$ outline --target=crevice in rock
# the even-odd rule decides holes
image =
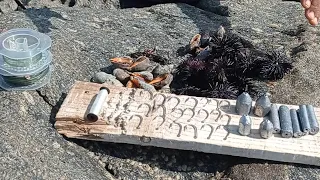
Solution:
[[[18,6],[19,7],[22,9],[26,9],[26,8],[20,0],[14,0]]]
[[[42,97],[45,102],[52,107],[55,107],[49,102],[49,98],[45,95],[42,94],[40,90],[36,90],[36,92],[40,95],[38,96]]]

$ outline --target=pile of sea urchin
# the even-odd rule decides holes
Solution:
[[[172,84],[172,91],[177,94],[196,96],[230,99],[235,99],[240,94],[246,90],[254,99],[268,91],[268,87],[267,83],[271,81],[276,81],[282,79],[293,67],[291,59],[287,57],[285,53],[279,50],[275,51],[267,52],[257,49],[238,36],[227,31],[221,26],[215,33],[207,32],[195,35],[191,40],[189,44],[189,48],[191,56],[185,60],[178,66],[174,75],[174,80]]]

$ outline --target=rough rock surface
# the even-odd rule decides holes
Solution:
[[[114,177],[124,179],[218,179],[225,178],[244,179],[319,179],[319,169],[305,166],[211,154],[120,144],[64,139],[53,130],[51,123],[63,98],[76,80],[89,81],[93,74],[108,66],[108,59],[114,57],[157,46],[158,53],[169,58],[174,62],[181,60],[181,50],[194,34],[204,29],[215,29],[222,24],[243,36],[258,46],[268,48],[285,48],[295,61],[296,69],[275,86],[272,92],[272,102],[297,104],[310,103],[319,106],[320,99],[319,94],[318,81],[320,74],[318,69],[319,63],[319,28],[311,28],[307,23],[299,3],[295,2],[265,1],[259,0],[233,1],[228,2],[232,14],[228,18],[184,4],[172,4],[158,5],[141,9],[133,8],[118,10],[99,10],[87,8],[69,8],[37,9],[33,8],[20,12],[10,13],[1,16],[0,30],[6,28],[28,27],[48,34],[53,40],[52,52],[54,57],[55,70],[52,77],[51,83],[41,89],[39,93],[31,91],[25,92],[0,92],[1,101],[0,106],[2,114],[0,121],[0,170],[4,179],[108,179]]]
[[[18,7],[18,5],[14,2],[16,1],[10,0],[1,0],[0,3],[0,13],[6,13],[11,12],[17,9]]]

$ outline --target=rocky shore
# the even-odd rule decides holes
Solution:
[[[24,10],[13,4],[1,4],[14,2],[5,0],[0,2],[1,15],[0,29],[8,29],[22,27],[31,28],[47,34],[53,39],[52,50],[55,68],[50,84],[37,91],[19,92],[0,92],[0,109],[2,113],[0,120],[0,179],[229,179],[307,179],[319,179],[320,168],[294,164],[281,163],[213,154],[120,144],[68,139],[58,134],[52,126],[59,106],[75,80],[89,81],[96,72],[108,70],[110,58],[150,48],[157,47],[157,53],[176,63],[183,58],[180,50],[188,43],[193,35],[203,30],[217,29],[221,24],[261,48],[284,48],[294,61],[294,70],[274,86],[271,92],[273,102],[293,104],[309,103],[316,106],[320,106],[319,85],[320,72],[319,67],[319,27],[309,27],[299,2],[293,1],[260,0],[222,1],[201,1],[197,4],[171,3],[154,5],[146,4],[147,7],[133,7],[129,4],[124,5],[124,1],[108,1],[99,5],[81,4],[87,1],[76,1],[71,8],[72,1],[62,4],[55,1],[43,1],[49,4],[39,4],[31,0]]]

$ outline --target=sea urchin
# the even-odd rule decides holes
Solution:
[[[267,59],[259,60],[260,66],[259,64],[260,67],[259,72],[260,70],[260,75],[263,79],[268,80],[278,80],[283,78],[285,74],[289,72],[293,67],[291,59],[288,58],[285,54],[285,53],[278,51],[274,51],[268,54],[267,55]]]

